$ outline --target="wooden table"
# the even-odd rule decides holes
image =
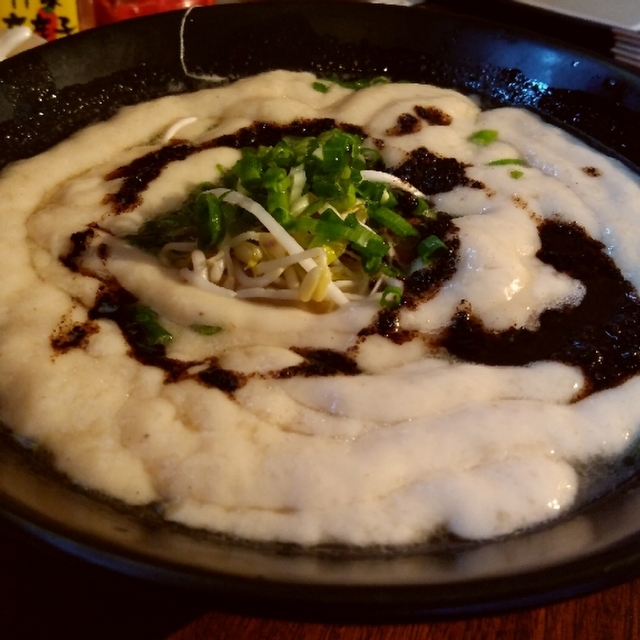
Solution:
[[[125,640],[131,638],[138,640],[399,640],[492,640],[634,640],[640,638],[640,579],[590,596],[532,610],[498,616],[457,621],[396,625],[347,625],[315,624],[258,618],[231,614],[216,610],[216,603],[207,597],[145,583],[137,579],[112,573],[56,551],[37,545],[22,535],[0,529],[0,638],[4,640],[60,638],[67,640]]]

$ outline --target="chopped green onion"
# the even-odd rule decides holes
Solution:
[[[211,336],[216,334],[222,331],[222,327],[213,325],[198,324],[194,324],[190,326],[191,330],[201,335],[207,336]]]
[[[527,162],[520,158],[504,158],[489,162],[487,166],[497,166],[512,165],[527,166]]]
[[[398,279],[404,276],[402,271],[398,268],[392,265],[382,264],[380,271],[383,274],[390,277]]]
[[[174,211],[149,219],[140,227],[136,233],[126,236],[126,240],[133,245],[150,252],[158,252],[167,244],[175,242],[196,242],[198,234],[198,228],[195,211],[195,204],[201,194],[215,186],[213,183],[206,182],[199,185],[191,192],[181,207]]]
[[[417,246],[417,252],[423,263],[427,266],[432,262],[436,253],[441,250],[446,248],[446,244],[441,239],[434,235],[432,235],[423,239]]]
[[[204,192],[196,199],[195,208],[195,212],[198,232],[197,241],[198,248],[204,251],[210,249],[214,249],[221,241],[224,237],[226,232],[226,226],[224,217],[221,207],[220,200],[212,194]]]
[[[344,236],[354,245],[354,249],[366,257],[376,256],[381,258],[387,254],[389,250],[389,246],[377,234],[366,227],[359,222],[355,214],[349,214],[344,221],[347,226],[344,231]]]
[[[386,309],[392,310],[396,308],[400,305],[402,298],[402,289],[399,287],[390,285],[383,290],[382,295],[380,301],[380,306]]]
[[[145,222],[137,233],[127,238],[131,243],[151,252],[160,253],[168,243],[184,242],[181,268],[189,268],[184,262],[195,245],[210,260],[223,247],[227,252],[236,237],[245,233],[271,236],[267,243],[278,245],[293,255],[318,247],[324,248],[334,279],[355,278],[363,285],[384,275],[402,278],[417,255],[427,262],[433,252],[445,245],[439,240],[424,239],[418,244],[420,224],[414,217],[422,216],[434,219],[438,216],[419,191],[407,183],[380,170],[380,151],[363,147],[363,138],[335,127],[313,137],[284,136],[276,145],[241,148],[239,161],[230,168],[218,167],[220,178],[216,184],[204,183],[198,186],[178,209]],[[224,260],[215,258],[203,278],[215,285],[228,266]],[[348,299],[332,281],[327,299],[342,305]],[[294,287],[297,276],[286,269],[276,287]],[[400,252],[391,251],[391,244],[406,238],[417,238],[405,241]],[[228,254],[231,261],[238,259],[233,250]],[[232,267],[247,270],[247,262]],[[257,267],[265,257],[260,256],[252,267]],[[237,282],[238,291],[249,286]],[[247,272],[248,279],[257,277]],[[299,263],[308,272],[308,265]]]
[[[286,226],[290,218],[289,209],[289,191],[292,181],[286,170],[281,167],[270,167],[263,173],[263,186],[266,191],[266,209],[279,223]]]
[[[524,172],[520,170],[512,170],[509,174],[512,179],[520,179],[524,174]]]
[[[468,137],[469,141],[479,146],[487,146],[497,140],[499,134],[497,130],[483,129],[475,132]]]
[[[367,180],[363,180],[358,187],[359,194],[367,203],[380,203],[387,189],[387,185],[381,182],[374,182]]]
[[[138,346],[148,350],[159,346],[163,347],[168,345],[173,339],[172,335],[158,320],[159,316],[156,312],[147,306],[140,303],[136,303],[131,306],[129,318],[130,316],[130,320],[127,326],[129,336],[135,341]]]
[[[314,90],[315,90],[321,93],[326,93],[330,90],[328,85],[321,82],[313,82],[312,86]]]
[[[435,218],[437,215],[434,209],[429,205],[427,201],[422,198],[418,198],[416,208],[413,213],[417,216],[421,216],[429,218]]]
[[[248,188],[260,185],[262,180],[262,168],[260,159],[253,149],[247,149],[243,151],[242,156],[236,165],[236,173],[240,182]]]
[[[364,255],[362,261],[362,267],[365,273],[374,275],[380,271],[382,267],[382,258],[377,255]]]
[[[401,237],[415,236],[419,235],[418,231],[404,218],[387,207],[383,206],[369,208],[369,217],[392,231]]]
[[[372,86],[387,84],[391,81],[387,76],[378,76],[368,79],[361,79],[347,80],[341,79],[335,76],[331,76],[328,80],[343,87],[351,89],[355,91]]]

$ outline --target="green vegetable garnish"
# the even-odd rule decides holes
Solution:
[[[380,304],[383,308],[388,309],[395,309],[400,305],[402,297],[402,288],[395,286],[387,286],[384,290],[381,297]]]
[[[355,91],[372,86],[387,84],[391,81],[387,76],[378,76],[368,79],[357,79],[351,80],[341,79],[336,76],[328,77],[327,80],[341,86]]]
[[[400,214],[391,209],[398,204],[387,186],[362,180],[361,170],[373,167],[380,156],[375,150],[362,148],[362,140],[357,136],[338,129],[332,129],[315,138],[286,137],[275,146],[242,150],[242,159],[224,174],[222,181],[224,186],[240,190],[265,207],[269,213],[305,246],[322,246],[327,243],[344,241],[350,250],[359,255],[365,271],[375,274],[374,265],[382,265],[382,258],[389,253],[389,245],[382,234],[388,232],[404,237],[417,234],[412,225]],[[307,205],[302,211],[294,213],[295,203],[291,201],[297,174],[303,176],[304,185],[299,191],[299,198],[306,198]]]
[[[200,324],[194,324],[190,326],[191,330],[201,335],[207,336],[211,336],[221,332],[223,330],[220,326]]]
[[[522,177],[524,174],[524,172],[520,170],[511,170],[509,176],[514,179],[518,179]]]
[[[321,82],[313,82],[312,86],[314,90],[315,90],[321,93],[326,93],[328,92],[330,87],[326,84]]]
[[[256,290],[272,281],[267,274],[278,270],[277,261],[283,255],[270,253],[269,244],[280,243],[282,247],[292,242],[299,248],[287,250],[289,254],[322,247],[325,252],[324,275],[308,281],[306,287],[317,286],[325,293],[314,299],[322,300],[329,286],[333,286],[333,299],[347,300],[344,294],[336,295],[333,280],[358,279],[360,291],[382,277],[400,277],[407,272],[414,258],[406,252],[416,250],[426,266],[433,260],[432,254],[444,245],[439,239],[426,238],[420,242],[408,240],[402,252],[391,251],[393,247],[406,239],[419,238],[426,225],[418,220],[438,216],[423,198],[400,199],[394,177],[378,171],[380,155],[376,150],[364,147],[360,136],[335,128],[314,137],[285,137],[275,145],[242,148],[239,161],[231,168],[218,167],[221,174],[219,182],[199,184],[179,209],[147,221],[128,240],[136,246],[159,255],[166,264],[183,267],[195,248],[200,249],[197,278],[209,278],[214,262],[228,256],[214,268],[217,274],[224,273],[230,259],[246,274],[247,286]],[[295,289],[315,263],[308,264],[277,286]],[[270,235],[273,239],[263,247],[259,238]],[[399,200],[405,203],[401,210]]]
[[[428,218],[435,219],[437,215],[436,211],[430,207],[426,200],[420,199],[419,198],[417,206],[414,212],[414,215],[419,216],[423,216]]]
[[[423,239],[417,246],[417,251],[419,256],[425,265],[428,265],[433,262],[436,253],[446,248],[446,244],[435,235],[431,235]]]
[[[127,325],[127,334],[140,348],[148,350],[158,347],[165,347],[172,341],[173,337],[171,333],[159,322],[159,314],[147,306],[140,303],[131,304],[128,315],[130,319]]]
[[[497,130],[483,129],[475,132],[468,137],[469,141],[479,146],[487,146],[497,140],[499,134]]]
[[[226,223],[220,200],[210,193],[204,192],[197,197],[195,203],[195,215],[198,235],[197,242],[198,248],[202,250],[213,249],[221,242],[225,235],[226,231]]]
[[[511,165],[528,166],[526,161],[520,158],[504,158],[489,162],[487,166],[496,166]]]
[[[389,229],[400,237],[419,236],[418,231],[403,217],[399,214],[394,212],[386,206],[381,206],[377,207],[371,207],[369,211],[369,217],[379,223],[383,226]]]
[[[201,194],[214,186],[212,183],[203,183],[192,191],[179,209],[147,220],[138,230],[136,234],[129,235],[126,239],[133,245],[151,252],[157,252],[166,245],[173,242],[196,241],[199,236],[198,223],[196,209],[196,204]],[[228,205],[222,205],[223,212],[228,212]]]

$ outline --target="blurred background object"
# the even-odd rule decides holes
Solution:
[[[492,0],[480,3],[475,0],[354,0],[364,2],[383,3],[410,6],[436,6],[443,11],[467,14],[521,27],[546,35],[566,40],[571,43],[615,59],[624,65],[640,71],[640,0],[610,0],[606,4],[599,0]],[[0,0],[0,61],[9,55],[7,51],[17,52],[39,43],[70,35],[84,29],[151,14],[203,5],[224,4],[272,0]],[[28,27],[36,38],[25,38],[24,33]],[[8,30],[18,29],[12,34],[2,33]]]
[[[18,27],[9,29],[9,28],[0,29],[0,61],[1,61],[11,56],[46,42],[44,39],[34,34],[30,28],[25,26],[18,26]]]
[[[554,13],[608,26],[613,36],[614,42],[611,53],[615,59],[624,64],[640,69],[640,0],[610,0],[606,2],[599,0],[515,0],[524,4],[550,11]]]
[[[640,28],[633,30],[614,27],[612,30],[615,41],[612,52],[616,60],[640,70]]]
[[[102,25],[111,23],[126,19],[168,11],[189,8],[194,6],[211,5],[216,4],[216,0],[94,0],[93,5],[94,13],[94,17],[96,25]]]
[[[17,28],[21,30],[28,28],[38,37],[44,40],[49,41],[72,34],[95,25],[95,21],[92,0],[0,0],[0,26],[10,30]]]
[[[562,14],[594,21],[614,27],[636,30],[640,30],[640,2],[636,0],[610,0],[606,2],[599,0],[516,0],[519,2]]]

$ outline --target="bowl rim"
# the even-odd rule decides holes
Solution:
[[[389,26],[397,22],[413,34],[418,27],[451,35],[462,28],[473,51],[447,49],[451,59],[437,73],[461,72],[452,82],[469,91],[486,92],[490,82],[500,79],[486,96],[490,102],[502,101],[529,108],[572,131],[587,129],[587,137],[606,147],[596,116],[603,104],[640,116],[640,77],[608,60],[557,41],[480,19],[456,16],[429,7],[411,8],[362,4],[334,4],[330,16],[322,3],[292,3],[259,5],[221,5],[146,17],[95,29],[23,54],[0,65],[0,134],[15,144],[26,131],[27,143],[18,145],[19,154],[37,142],[49,125],[49,107],[56,118],[73,106],[80,114],[81,127],[114,111],[105,101],[110,83],[121,83],[117,92],[120,105],[166,93],[192,91],[202,85],[202,77],[220,65],[240,76],[247,65],[229,60],[211,62],[194,45],[221,22],[256,26],[287,20],[309,29],[317,38],[334,37],[350,51],[359,47],[365,30],[368,45],[385,52],[398,49],[404,31]],[[503,612],[584,594],[629,579],[640,572],[640,524],[631,518],[628,530],[607,538],[587,553],[575,550],[548,567],[544,562],[512,566],[512,572],[475,576],[468,574],[465,580],[420,581],[418,571],[395,583],[350,581],[336,572],[335,558],[322,560],[328,573],[320,579],[296,578],[281,567],[270,576],[259,563],[248,569],[256,550],[243,548],[242,571],[204,569],[183,560],[171,560],[147,545],[158,530],[146,523],[132,523],[131,514],[115,511],[123,536],[102,537],[89,529],[70,526],[36,500],[27,501],[0,479],[0,520],[66,552],[119,572],[170,585],[208,591],[233,607],[243,600],[246,612],[263,611],[294,617],[374,621],[445,618]],[[48,478],[6,447],[0,450],[0,461],[27,485]],[[635,169],[640,166],[640,146],[627,140],[630,125],[619,123],[614,146],[609,149]],[[638,500],[639,478],[602,504],[606,514]],[[76,509],[87,501],[112,514],[114,508],[69,488],[63,481],[55,491],[71,492]],[[95,68],[82,61],[80,82],[68,65],[89,50],[102,56]],[[561,102],[569,97],[587,104],[577,121]],[[45,147],[69,135],[69,127],[56,125],[45,139]],[[430,57],[434,51],[413,41],[406,51]],[[596,522],[600,502],[577,515]],[[556,59],[544,65],[528,58],[551,51]],[[134,96],[133,83],[143,77],[152,79]],[[20,86],[15,78],[29,74],[29,83]],[[42,104],[44,115],[34,116],[33,105]],[[220,545],[226,557],[239,549]],[[88,100],[81,89],[89,87],[96,95]],[[482,65],[497,68],[498,75],[487,74]],[[360,24],[355,34],[349,33],[348,24]],[[0,151],[3,163],[7,163],[6,144]],[[537,530],[520,539],[545,535]],[[102,51],[120,53],[109,59]],[[483,58],[480,67],[472,54]],[[174,539],[184,540],[184,531]],[[292,559],[285,553],[275,557]],[[25,115],[15,105],[24,106]]]

